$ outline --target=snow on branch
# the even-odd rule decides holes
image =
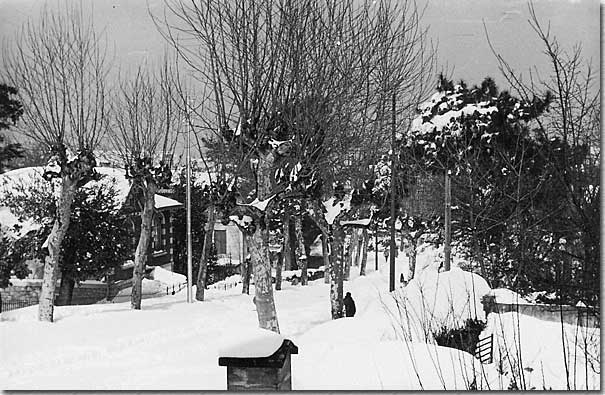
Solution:
[[[257,198],[253,201],[249,203],[244,204],[242,203],[238,203],[238,206],[251,207],[252,207],[264,212],[271,201],[273,199],[278,195],[274,194],[268,198],[262,201]]]
[[[232,215],[228,217],[230,221],[232,221],[242,228],[245,229],[253,223],[253,219],[249,216],[245,215],[241,216]]]
[[[274,149],[276,149],[283,145],[283,144],[287,144],[291,142],[291,140],[285,140],[281,141],[273,139],[272,139],[268,141],[269,145]]]
[[[335,219],[343,212],[350,210],[351,206],[351,200],[352,194],[348,192],[345,196],[343,200],[337,201],[335,197],[330,198],[329,200],[323,203],[326,210],[324,214],[326,221],[329,225],[333,224]]]
[[[348,226],[367,227],[370,225],[372,218],[370,217],[371,218],[362,219],[347,221],[342,221],[341,224],[343,226]]]

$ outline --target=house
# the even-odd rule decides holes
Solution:
[[[235,223],[230,222],[226,225],[219,221],[217,221],[214,226],[213,241],[217,253],[218,263],[221,264],[226,264],[239,265],[246,257],[247,253],[244,236]]]
[[[220,218],[216,218],[214,225],[214,229],[212,241],[216,249],[218,261],[218,265],[237,268],[247,255],[247,249],[245,243],[245,239],[243,234],[235,222],[231,221],[225,225]],[[210,177],[216,179],[217,175],[216,171],[210,170],[210,175],[208,169],[216,169],[218,167],[211,162],[205,162],[200,159],[192,159],[192,177],[194,186],[202,186],[210,183]],[[185,169],[181,168],[173,173],[175,178],[179,178],[179,172]],[[230,272],[229,268],[226,268],[225,272]]]
[[[173,264],[173,244],[172,219],[174,210],[180,209],[183,205],[179,202],[156,193],[152,233],[152,239],[149,250],[148,268],[160,266],[171,271]],[[53,188],[50,184],[42,178],[43,167],[29,167],[13,170],[0,175],[0,196],[14,188],[18,184],[32,186],[36,188]],[[90,182],[110,183],[115,186],[117,193],[117,199],[122,202],[123,206],[128,204],[130,197],[130,185],[123,170],[106,167],[97,167],[96,171],[102,176],[100,180]],[[39,226],[32,221],[20,222],[10,211],[7,207],[0,207],[0,226],[6,231],[12,232],[16,238]],[[140,229],[140,216],[132,215],[125,223],[132,231],[132,250],[134,255]],[[124,263],[121,269],[112,276],[112,280],[118,280],[132,278],[133,262],[131,260]],[[31,261],[27,263],[32,273],[31,278],[42,278],[41,262]],[[20,230],[16,230],[15,225],[19,225]]]

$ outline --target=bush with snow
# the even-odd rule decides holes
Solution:
[[[486,281],[479,275],[464,271],[458,268],[453,268],[449,271],[444,272],[428,269],[410,281],[406,287],[397,291],[393,295],[396,306],[396,311],[390,311],[393,318],[400,328],[404,339],[425,342],[434,342],[434,334],[445,329],[454,329],[462,327],[467,319],[474,319],[485,320],[485,315],[481,301],[482,297],[491,291]]]

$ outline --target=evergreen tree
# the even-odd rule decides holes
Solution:
[[[16,123],[23,113],[23,105],[15,98],[13,96],[17,95],[17,89],[0,82],[0,131],[8,128]],[[9,143],[5,136],[0,133],[0,173],[3,173],[6,165],[13,160],[24,156],[24,151],[20,143]]]
[[[59,298],[62,304],[70,304],[75,283],[88,279],[99,279],[106,278],[130,256],[129,240],[131,236],[127,227],[124,223],[125,217],[121,212],[116,190],[113,184],[101,181],[88,184],[77,190],[74,200],[74,206],[65,240],[62,246],[59,270],[62,276]],[[32,221],[40,226],[19,238],[12,238],[5,247],[0,258],[4,264],[1,272],[0,285],[6,285],[12,273],[23,278],[28,274],[23,267],[25,259],[37,259],[44,260],[48,254],[45,243],[50,233],[56,211],[55,201],[52,197],[52,187],[40,178],[34,176],[31,183],[16,183],[0,197],[0,205],[6,206],[22,221]]]
[[[536,291],[552,292],[560,289],[563,283],[570,289],[559,299],[574,304],[583,286],[581,275],[582,269],[570,256],[576,247],[571,240],[579,240],[578,235],[569,230],[568,203],[563,186],[556,176],[557,167],[563,162],[562,153],[573,153],[564,158],[575,167],[581,167],[587,154],[583,147],[572,147],[559,138],[547,138],[541,133],[537,133],[537,118],[545,115],[552,101],[551,93],[525,100],[513,97],[507,91],[499,92],[492,79],[486,78],[481,85],[470,88],[463,82],[456,84],[441,77],[437,93],[419,108],[420,114],[414,121],[410,132],[400,140],[402,155],[412,156],[437,175],[451,170],[452,183],[454,236],[493,287],[506,286],[524,294]]]

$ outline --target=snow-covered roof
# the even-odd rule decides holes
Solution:
[[[0,175],[0,190],[5,191],[18,183],[32,183],[38,180],[44,182],[42,176],[44,171],[43,167],[27,167],[25,168],[15,169]],[[125,176],[125,170],[107,167],[95,167],[96,171],[103,176],[100,181],[91,181],[86,185],[91,185],[96,182],[105,183],[113,183],[116,188],[118,201],[124,203],[130,190],[130,184],[128,180]],[[182,206],[182,203],[170,198],[157,194],[155,196],[155,208],[158,209]]]
[[[234,358],[244,358],[267,357],[275,353],[282,344],[284,340],[283,336],[275,332],[259,328],[247,329],[238,332],[232,339],[228,339],[219,350],[219,357]]]

